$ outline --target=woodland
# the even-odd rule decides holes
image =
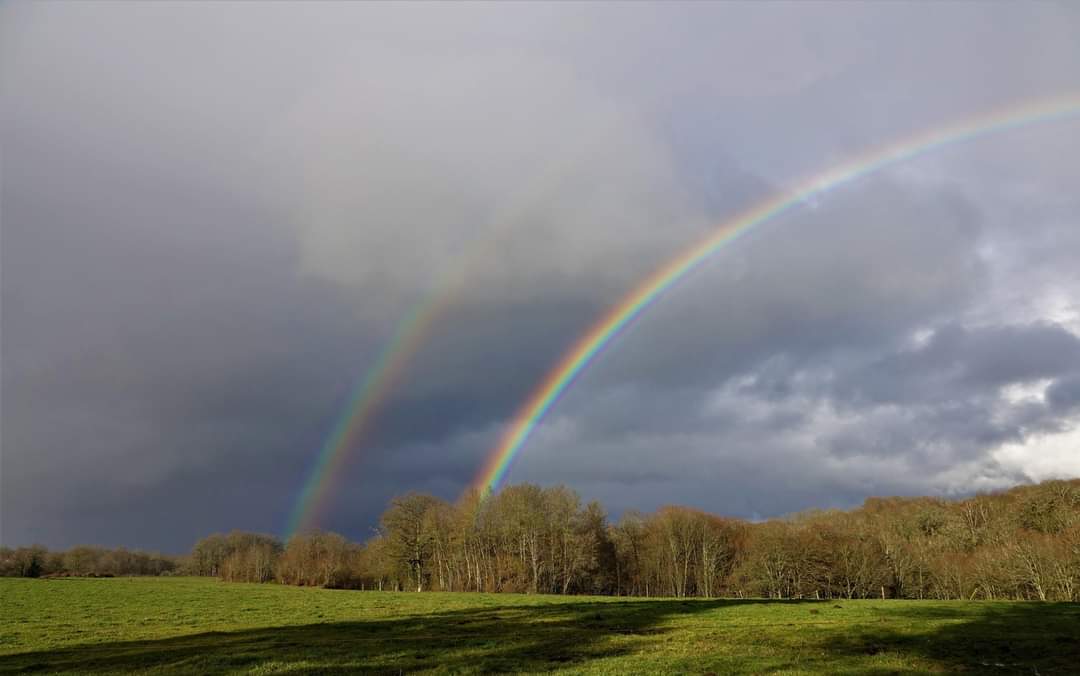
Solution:
[[[87,546],[56,553],[39,546],[0,549],[0,575],[31,577],[65,576],[186,575],[216,577],[223,580],[366,590],[456,591],[636,596],[801,599],[868,598],[1080,601],[1080,480],[1058,480],[960,499],[873,497],[854,510],[813,510],[760,522],[723,517],[687,507],[667,506],[650,513],[628,512],[612,523],[600,503],[587,502],[566,486],[511,485],[488,497],[473,492],[452,503],[427,494],[410,493],[391,500],[373,537],[359,544],[333,532],[305,531],[283,540],[275,536],[239,531],[202,538],[185,557]]]

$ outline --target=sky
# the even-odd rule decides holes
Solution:
[[[337,474],[317,525],[363,540],[392,496],[414,489],[454,500],[469,484],[519,406],[581,333],[656,267],[746,207],[876,146],[1005,106],[1080,92],[1080,9],[1073,3],[362,4],[54,2],[0,7],[0,544],[127,546],[180,553],[208,533],[239,529],[281,534],[319,451],[344,413],[350,393],[418,302],[431,301],[440,311]],[[1080,117],[1003,132],[916,157],[809,201],[720,251],[641,316],[569,389],[518,455],[508,481],[568,485],[617,515],[677,503],[756,520],[810,508],[850,508],[872,495],[964,495],[1080,472]]]

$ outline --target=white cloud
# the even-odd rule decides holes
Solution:
[[[1055,478],[1072,478],[1080,476],[1080,420],[1073,420],[1067,429],[1061,432],[1033,435],[1021,443],[1011,443],[1003,445],[991,453],[993,460],[1006,470],[1022,474],[1035,482]]]

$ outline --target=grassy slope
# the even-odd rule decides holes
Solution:
[[[1080,668],[1080,604],[1062,604],[871,601],[785,602],[721,600],[652,600],[506,595],[351,592],[264,585],[227,584],[205,579],[148,579],[46,580],[0,579],[0,673],[33,670],[90,673],[126,671],[294,673],[339,669],[385,673],[432,671],[454,672],[563,670],[588,673],[826,672],[863,674],[966,669],[996,673],[1076,673]]]

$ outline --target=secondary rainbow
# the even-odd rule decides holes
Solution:
[[[811,177],[737,215],[657,269],[589,328],[561,358],[519,409],[470,486],[485,496],[496,490],[505,478],[514,460],[539,424],[568,388],[616,337],[662,295],[713,255],[755,227],[795,208],[807,200],[855,180],[927,152],[987,135],[1033,124],[1071,117],[1080,113],[1080,93],[1002,108],[948,125],[924,131],[866,153]]]
[[[576,146],[573,152],[543,164],[534,178],[509,193],[496,205],[488,226],[475,242],[437,281],[423,299],[413,305],[399,322],[392,336],[363,376],[357,381],[339,418],[317,453],[288,518],[285,538],[300,530],[315,527],[342,480],[345,465],[374,424],[377,414],[406,373],[409,363],[431,334],[433,327],[464,292],[473,265],[493,254],[500,241],[499,234],[514,225],[545,197],[563,178],[569,166],[590,149],[587,143]]]
[[[320,506],[334,491],[335,477],[340,477],[349,449],[358,443],[389,392],[400,379],[413,354],[429,334],[431,326],[440,315],[439,310],[445,306],[447,299],[440,294],[432,294],[415,304],[399,324],[394,335],[383,349],[372,366],[351,392],[345,411],[320,449],[290,515],[285,534],[287,538],[299,530],[312,527],[318,521]]]

